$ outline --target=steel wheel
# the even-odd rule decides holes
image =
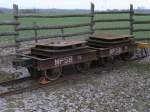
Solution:
[[[87,62],[83,63],[80,63],[75,65],[76,70],[81,73],[85,72],[90,68],[91,62]]]
[[[62,68],[53,68],[55,69],[50,69],[46,71],[44,72],[46,72],[45,75],[46,78],[51,81],[56,80],[62,75]]]

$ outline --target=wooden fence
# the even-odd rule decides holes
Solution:
[[[73,14],[55,15],[48,15],[30,14],[20,14],[19,11],[18,6],[14,4],[13,7],[13,21],[4,21],[0,22],[0,25],[10,25],[14,26],[14,31],[12,32],[2,32],[1,31],[0,36],[14,36],[15,43],[10,45],[0,46],[0,48],[15,47],[18,49],[21,42],[32,41],[38,42],[38,40],[44,39],[61,37],[64,39],[67,37],[84,35],[91,34],[95,33],[96,31],[113,30],[128,30],[129,32],[129,34],[134,35],[135,31],[136,32],[150,31],[150,29],[136,29],[135,26],[137,24],[149,24],[150,22],[150,21],[138,21],[133,18],[136,16],[150,16],[150,14],[138,13],[136,13],[133,9],[133,5],[130,5],[130,9],[129,10],[121,11],[108,11],[110,12],[105,11],[101,12],[97,11],[95,11],[94,6],[94,4],[91,4],[91,9],[89,13],[81,14]],[[84,18],[86,17],[90,19],[90,21],[85,23],[72,24],[60,25],[37,25],[35,22],[33,25],[29,26],[24,26],[20,21],[19,23],[19,19],[24,18],[47,18],[51,19],[60,18],[80,18]],[[118,22],[116,23],[123,22],[128,22],[130,26],[126,27],[112,27],[98,28],[94,26],[98,23],[102,23],[104,22],[109,23]],[[101,15],[102,16],[105,14],[127,14],[128,16],[128,18],[123,19],[117,18],[119,19],[95,19],[96,14],[97,15]],[[57,29],[61,31],[61,33],[60,34],[40,36],[38,35],[37,31],[42,30],[54,30],[52,29]],[[64,29],[71,28],[79,28],[82,27],[89,27],[89,30],[87,31],[82,31],[74,33],[66,33],[65,34]],[[20,38],[20,31],[26,31],[24,30],[34,31],[34,35],[33,37],[25,38]],[[141,38],[141,40],[144,39],[150,39],[148,38]]]

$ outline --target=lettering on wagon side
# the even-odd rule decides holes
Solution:
[[[65,63],[65,65],[68,64],[72,63],[73,61],[73,56],[66,56],[68,57],[64,57],[55,59],[55,66],[62,65],[64,65]]]

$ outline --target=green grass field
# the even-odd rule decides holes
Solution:
[[[41,19],[29,18],[19,19],[22,25],[31,25],[35,22],[39,25],[63,25],[81,23],[89,22],[90,20],[90,18],[86,17],[82,17],[77,18],[72,18],[54,19]],[[118,27],[127,27],[129,26],[129,22],[118,22],[108,23],[104,22],[102,23],[98,23],[94,26],[97,28],[101,28]],[[96,15],[94,19],[96,20],[99,19],[128,19],[129,17],[129,15],[127,14],[104,14],[102,15]],[[89,27],[84,27],[80,28],[69,28],[64,30],[65,33],[71,33],[85,31],[89,31]],[[38,35],[48,35],[60,33],[62,32],[59,30],[40,30],[42,31],[38,31]],[[34,36],[34,31],[21,31],[19,37],[20,38],[28,38]],[[95,33],[105,33],[122,34],[129,34],[129,31],[127,30],[120,30],[116,31],[112,30],[114,31],[98,31]],[[1,37],[0,40],[0,44],[4,43],[2,44],[13,43],[14,41],[14,37],[10,37],[10,36],[8,37]],[[138,33],[134,33],[135,37],[138,38],[148,37],[150,36],[150,32],[140,32]],[[13,16],[10,14],[0,14],[0,21],[13,19]],[[12,31],[13,30],[13,26],[0,26],[0,32],[8,31]],[[144,24],[146,25],[135,25],[134,27],[135,29],[142,28],[149,28],[150,30],[150,25],[148,24]],[[135,20],[149,20],[150,18],[150,16],[147,16],[143,17],[134,17]],[[79,39],[83,37],[83,38],[86,36],[80,36],[78,37],[68,37],[68,39]]]

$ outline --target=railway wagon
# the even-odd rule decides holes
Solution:
[[[28,54],[18,54],[17,58],[12,62],[15,67],[19,66],[26,67],[33,78],[40,77],[45,78],[48,80],[55,80],[58,78],[62,75],[63,67],[68,66],[72,66],[77,69],[76,70],[81,72],[86,70],[90,68],[90,66],[91,62],[96,61],[98,62],[103,60],[105,58],[120,56],[123,59],[128,59],[133,55],[136,48],[136,45],[134,41],[133,36],[129,35],[124,35],[118,36],[110,34],[94,34],[96,35],[91,35],[87,40],[83,41],[63,41],[51,42],[47,44],[37,44],[35,47],[31,48],[31,52]]]
[[[97,57],[101,59],[109,57],[113,57],[118,56],[124,60],[130,59],[134,54],[136,49],[136,45],[137,46],[134,39],[132,35],[120,35],[104,34],[94,34],[96,35],[91,35],[87,40],[87,44],[92,48],[97,50],[98,52]]]

